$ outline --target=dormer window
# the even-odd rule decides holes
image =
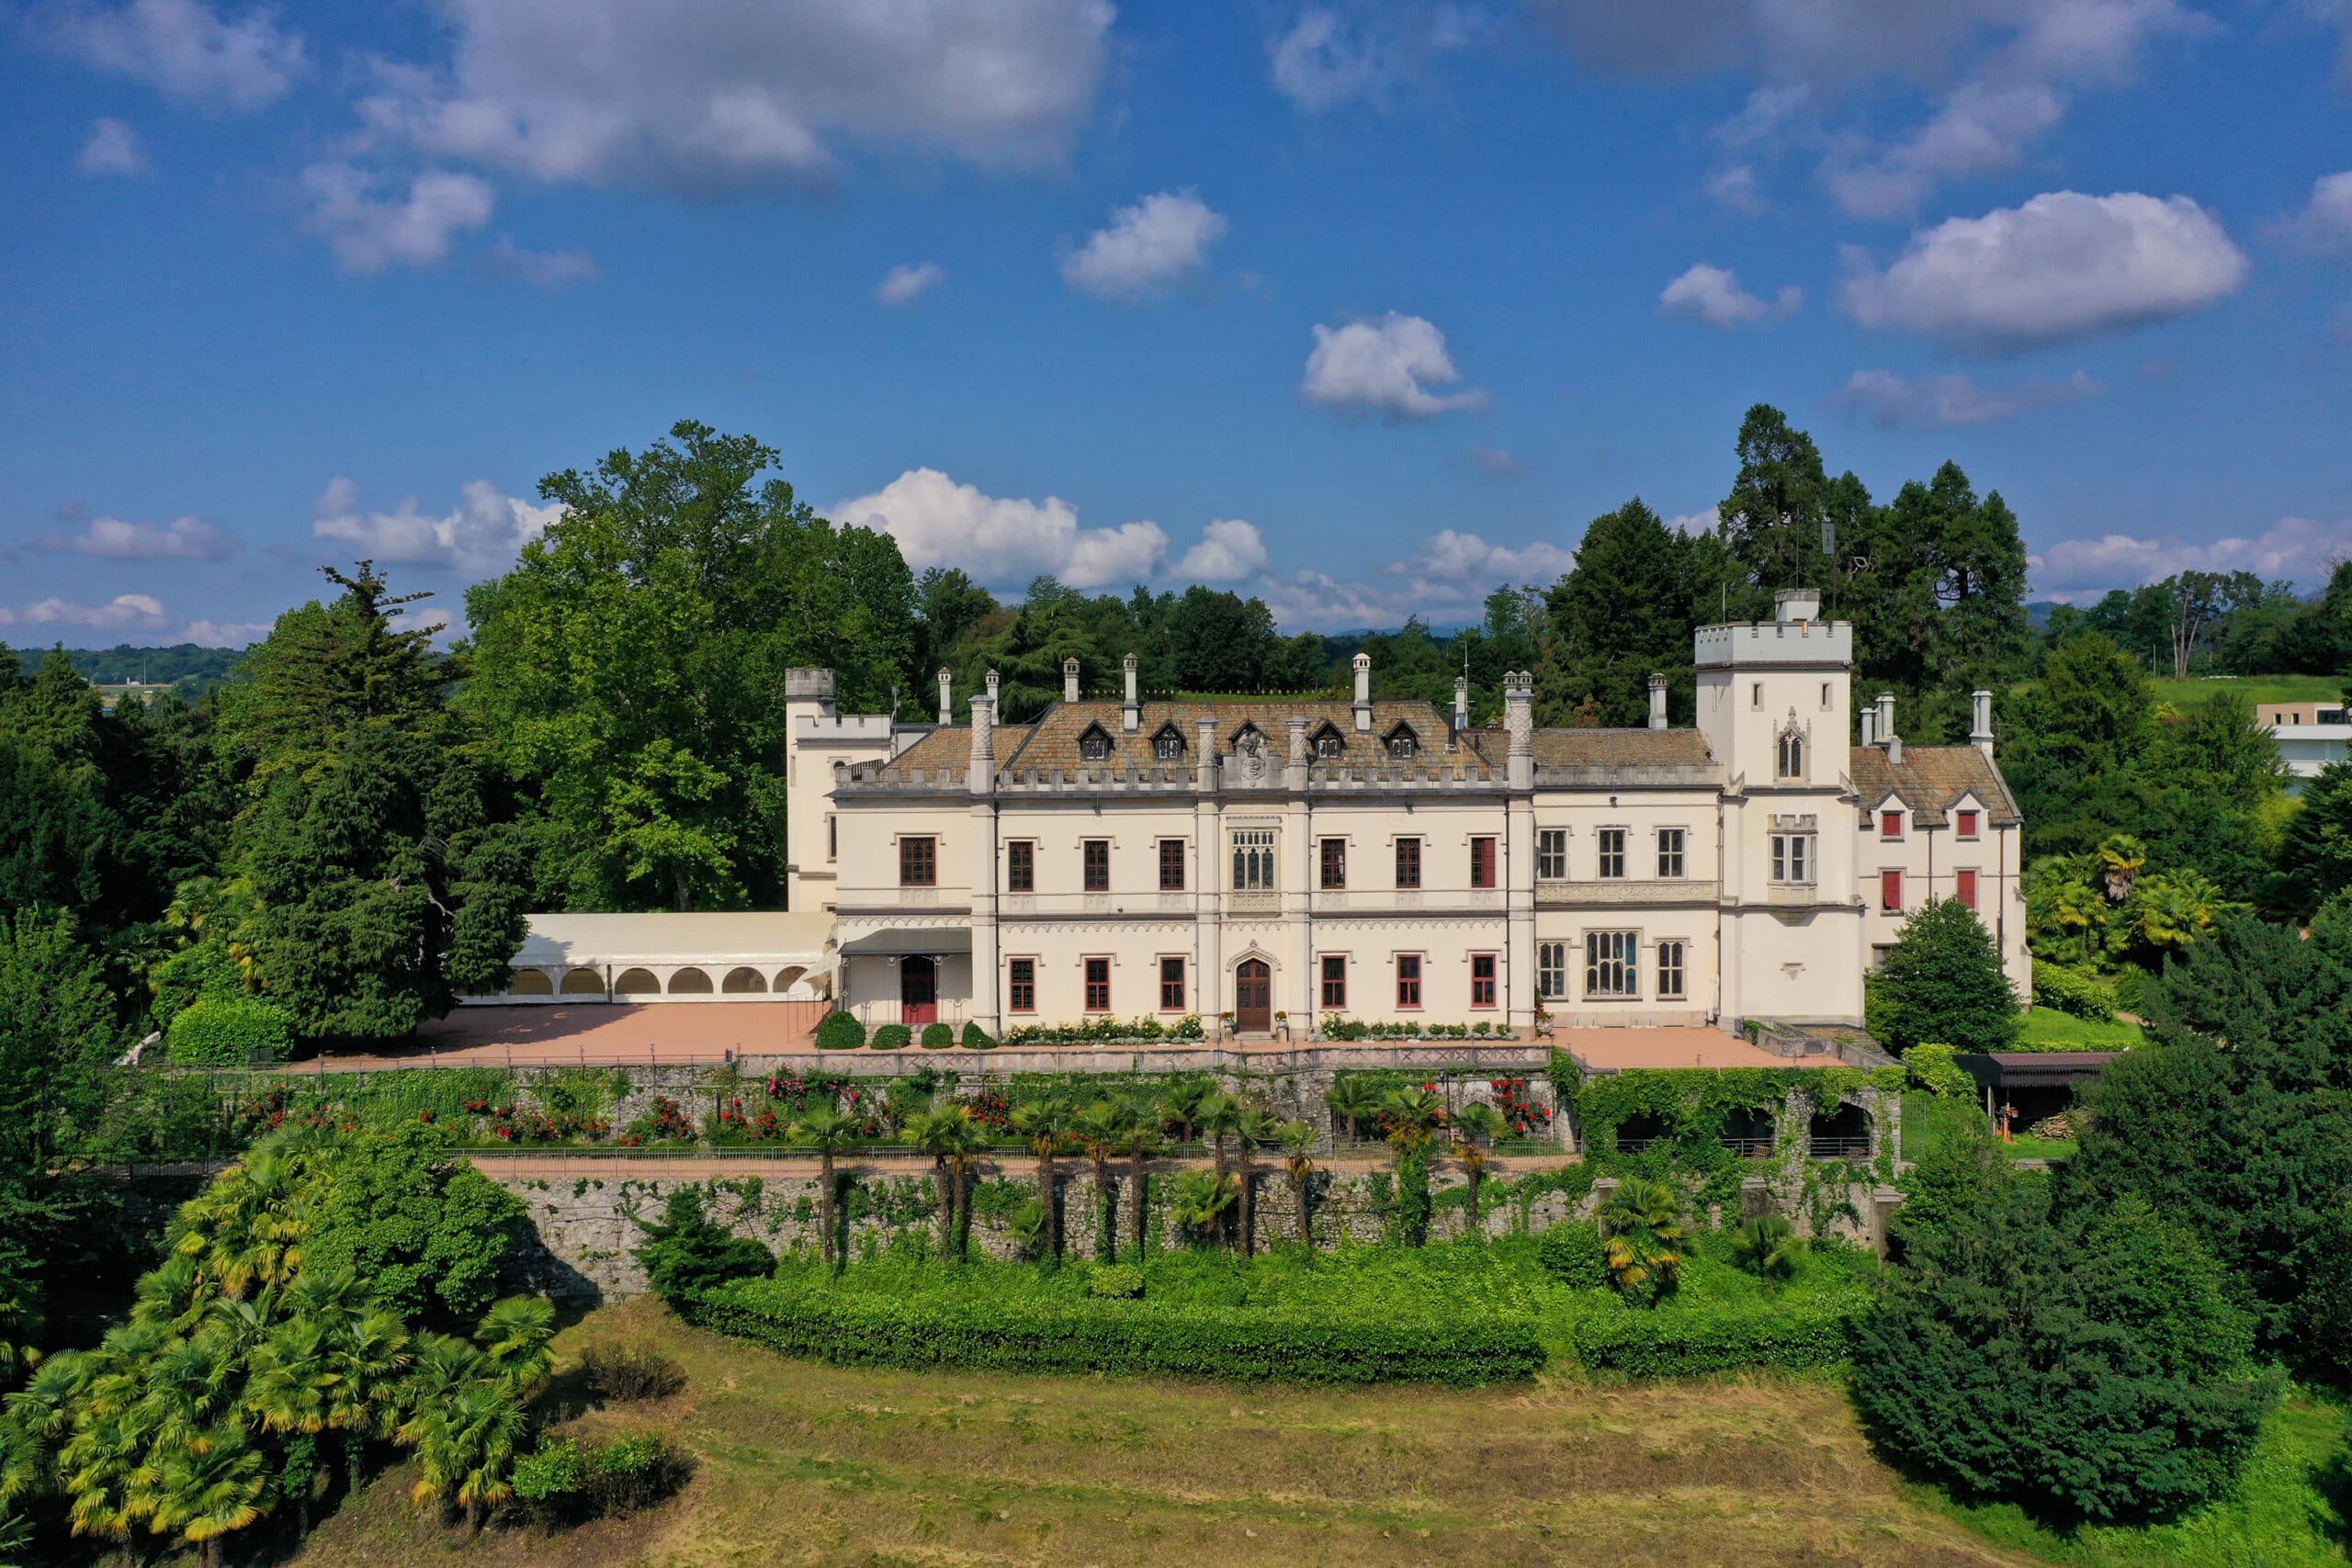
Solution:
[[[1776,774],[1782,779],[1802,779],[1805,773],[1804,738],[1800,732],[1792,729],[1782,733],[1778,739],[1776,757]]]
[[[1236,753],[1245,753],[1261,750],[1265,744],[1265,737],[1254,723],[1246,721],[1234,734],[1232,748]]]
[[[1081,761],[1091,762],[1108,761],[1113,754],[1113,743],[1108,734],[1098,725],[1091,724],[1080,738],[1079,749]]]
[[[1153,741],[1153,755],[1156,761],[1168,762],[1181,762],[1184,757],[1185,744],[1182,735],[1172,724],[1164,726],[1155,736]]]
[[[1313,738],[1314,756],[1320,761],[1338,761],[1344,755],[1345,739],[1335,727],[1326,722]]]
[[[1419,737],[1409,725],[1399,723],[1391,728],[1385,737],[1385,745],[1387,755],[1392,759],[1411,760],[1419,754]]]

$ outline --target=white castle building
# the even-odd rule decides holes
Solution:
[[[993,674],[957,725],[944,671],[937,727],[837,713],[831,670],[788,673],[789,897],[796,911],[831,914],[834,998],[868,1023],[974,1021],[990,1032],[1096,1015],[1232,1018],[1243,1035],[1325,1018],[1534,1026],[1540,1010],[1565,1026],[1862,1022],[1864,974],[1909,913],[1931,898],[1959,898],[1991,929],[2019,998],[2030,995],[2018,806],[1993,761],[1989,693],[1977,693],[1972,745],[1905,747],[1890,697],[1852,711],[1850,625],[1821,621],[1815,595],[1787,592],[1773,620],[1697,630],[1697,728],[1668,728],[1664,679],[1655,676],[1646,729],[1536,728],[1530,675],[1507,677],[1502,728],[1470,728],[1461,685],[1450,716],[1427,702],[1373,700],[1368,657],[1356,657],[1354,700],[1141,701],[1130,655],[1125,702],[1080,699],[1075,660],[1067,664],[1064,698],[1032,724],[998,724]]]

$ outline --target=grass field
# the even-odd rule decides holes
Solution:
[[[2075,1050],[2105,1051],[2127,1049],[2143,1043],[2144,1035],[2140,1025],[2120,1020],[2107,1023],[2083,1019],[2050,1008],[2033,1008],[2022,1014],[2018,1049],[2032,1051]]]
[[[560,1536],[496,1529],[470,1544],[409,1508],[406,1469],[390,1472],[323,1525],[292,1562],[302,1568],[422,1568],[458,1561],[491,1568],[762,1568],[765,1565],[1128,1564],[1758,1564],[1942,1567],[1965,1564],[2341,1564],[2311,1472],[2340,1462],[2340,1415],[2309,1404],[2273,1437],[2245,1504],[2176,1529],[2058,1538],[1998,1511],[1964,1511],[1896,1477],[1871,1456],[1835,1381],[1790,1378],[1609,1387],[1571,1373],[1501,1391],[1318,1390],[845,1369],[789,1360],[676,1324],[652,1299],[597,1311],[558,1341],[567,1356],[599,1338],[654,1342],[686,1367],[687,1391],[660,1404],[576,1414],[582,1437],[657,1426],[703,1458],[684,1495],[638,1519],[595,1523]],[[554,1400],[577,1412],[576,1395],[560,1380]]]
[[[2256,703],[2325,701],[2342,701],[2346,682],[2342,677],[2327,675],[2276,675],[2230,678],[2176,680],[2166,676],[2152,682],[2157,700],[2169,702],[2185,710],[2222,691],[2235,692]]]

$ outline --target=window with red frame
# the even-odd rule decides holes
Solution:
[[[1979,813],[1972,809],[1963,809],[1954,813],[1955,833],[1958,838],[1963,840],[1973,840],[1979,836]]]
[[[1319,841],[1319,886],[1325,889],[1343,889],[1346,885],[1346,840],[1340,838],[1326,838]]]
[[[1111,1008],[1111,961],[1106,957],[1084,959],[1084,1009],[1091,1012],[1108,1012]]]
[[[1035,960],[1029,958],[1015,958],[1009,961],[1008,1008],[1013,1012],[1034,1012],[1036,1007]]]
[[[1181,956],[1161,957],[1159,964],[1159,1006],[1161,1010],[1182,1012],[1186,1008],[1185,959]]]
[[[1007,891],[1017,893],[1035,892],[1035,843],[1027,840],[1013,840],[1007,843],[1006,882]]]
[[[1973,911],[1978,908],[1977,872],[1973,869],[1961,869],[1956,874],[1955,896],[1963,907]]]
[[[1901,871],[1883,871],[1881,877],[1881,892],[1882,910],[1887,912],[1899,912],[1903,909],[1904,876]]]
[[[1159,841],[1159,888],[1163,891],[1182,891],[1185,886],[1185,840],[1167,839]]]
[[[1399,838],[1396,843],[1396,886],[1400,889],[1419,889],[1422,886],[1421,867],[1422,840],[1418,838]]]
[[[1497,958],[1493,953],[1471,955],[1471,1006],[1475,1009],[1491,1009],[1497,1005]]]
[[[1322,956],[1320,964],[1321,987],[1320,990],[1321,1007],[1327,1010],[1344,1010],[1347,1005],[1347,975],[1345,955],[1327,954]]]
[[[910,837],[901,839],[899,844],[901,885],[905,886],[933,886],[936,882],[936,840],[930,837]]]
[[[1090,892],[1108,891],[1110,887],[1110,863],[1108,840],[1089,840],[1083,841],[1083,889]]]
[[[1890,811],[1882,812],[1882,838],[1887,840],[1900,840],[1903,836],[1903,818],[1901,811]]]
[[[1399,1008],[1419,1009],[1421,1005],[1421,957],[1416,954],[1403,954],[1396,957],[1396,1004]]]
[[[1491,837],[1479,837],[1471,840],[1471,861],[1472,885],[1473,888],[1490,889],[1497,886],[1497,868],[1496,840]]]

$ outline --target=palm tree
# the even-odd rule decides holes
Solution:
[[[527,1420],[523,1404],[498,1380],[478,1377],[460,1385],[415,1427],[420,1478],[411,1492],[418,1502],[433,1499],[453,1501],[464,1510],[469,1534],[479,1534],[492,1506],[510,1496],[512,1466]]]
[[[1217,1093],[1204,1100],[1197,1111],[1198,1123],[1213,1144],[1216,1180],[1221,1187],[1227,1181],[1227,1139],[1238,1135],[1245,1114],[1245,1107],[1236,1097]],[[1231,1238],[1228,1233],[1223,1237],[1230,1247]],[[1220,1224],[1229,1228],[1230,1218]]]
[[[1043,1213],[1041,1236],[1043,1255],[1057,1259],[1061,1253],[1061,1237],[1057,1191],[1057,1156],[1066,1135],[1065,1127],[1069,1115],[1068,1106],[1057,1098],[1048,1097],[1014,1106],[1009,1119],[1010,1129],[1026,1143],[1036,1160],[1036,1185]]]
[[[1293,1121],[1281,1125],[1280,1135],[1284,1151],[1284,1168],[1293,1189],[1297,1210],[1299,1238],[1303,1245],[1312,1248],[1308,1182],[1314,1168],[1312,1152],[1318,1136],[1307,1122]]]
[[[1383,1095],[1375,1080],[1360,1076],[1340,1078],[1326,1097],[1331,1111],[1346,1122],[1349,1142],[1358,1142],[1361,1122],[1375,1116],[1382,1108]]]
[[[1481,1194],[1495,1141],[1509,1129],[1505,1119],[1490,1103],[1479,1102],[1464,1106],[1453,1118],[1457,1139],[1455,1151],[1468,1179],[1468,1224],[1472,1235],[1484,1235]]]
[[[1130,1161],[1130,1196],[1131,1229],[1137,1263],[1142,1263],[1147,1248],[1146,1164],[1160,1146],[1159,1107],[1148,1099],[1136,1099],[1120,1108],[1119,1147]]]
[[[2109,836],[2101,841],[2096,852],[2103,881],[2110,901],[2120,904],[2128,901],[2147,860],[2147,852],[2141,841],[2132,835],[2120,833]]]
[[[1069,1114],[1069,1134],[1079,1143],[1092,1165],[1097,1205],[1097,1258],[1103,1263],[1115,1262],[1115,1210],[1112,1200],[1109,1172],[1110,1163],[1118,1147],[1122,1126],[1116,1110],[1107,1101],[1096,1101]]]
[[[951,1153],[960,1147],[966,1113],[961,1106],[951,1104],[921,1111],[907,1121],[903,1130],[911,1143],[933,1157],[935,1190],[939,1207],[938,1235],[940,1260],[944,1264],[953,1258],[956,1216],[955,1186],[949,1165]]]
[[[1233,1188],[1212,1172],[1194,1169],[1179,1174],[1170,1196],[1170,1216],[1177,1225],[1203,1242],[1216,1235],[1236,1198]]]
[[[543,1387],[554,1366],[550,1343],[557,1328],[553,1305],[546,1297],[519,1295],[500,1300],[490,1308],[478,1325],[475,1338],[481,1350],[484,1371],[520,1401],[526,1400]]]
[[[2134,932],[2147,944],[2162,953],[2188,945],[2211,928],[2221,915],[2245,907],[2228,900],[2218,886],[2195,869],[2186,869],[2148,874],[2139,879],[2130,909]]]
[[[1445,1115],[1442,1100],[1431,1091],[1416,1086],[1392,1090],[1380,1100],[1380,1108],[1392,1122],[1388,1141],[1400,1154],[1425,1148],[1432,1140]]]
[[[152,1526],[158,1532],[171,1531],[197,1549],[199,1568],[216,1568],[221,1559],[220,1543],[223,1537],[248,1527],[261,1517],[267,1485],[262,1455],[251,1446],[242,1429],[231,1424],[207,1435],[204,1443],[176,1446],[160,1466]]]
[[[980,1125],[967,1111],[957,1118],[956,1130],[945,1155],[953,1180],[953,1191],[956,1206],[956,1238],[957,1261],[968,1261],[971,1218],[971,1183],[987,1144]]]
[[[1254,1252],[1255,1191],[1255,1152],[1260,1144],[1277,1140],[1281,1134],[1281,1122],[1261,1106],[1246,1108],[1237,1132],[1238,1200],[1237,1224],[1238,1237],[1241,1252],[1246,1258]]]
[[[1736,1262],[1762,1280],[1770,1290],[1792,1277],[1806,1248],[1805,1239],[1795,1235],[1792,1221],[1776,1213],[1745,1218],[1732,1238],[1731,1247]]]
[[[413,1363],[410,1333],[398,1315],[389,1308],[372,1306],[346,1323],[337,1337],[336,1350],[345,1372],[329,1409],[329,1425],[341,1433],[347,1496],[359,1488],[366,1442],[369,1438],[389,1437],[397,1425],[402,1379]]]
[[[1631,1176],[1623,1179],[1602,1206],[1598,1216],[1604,1233],[1606,1258],[1618,1289],[1630,1299],[1650,1303],[1674,1289],[1680,1259],[1678,1248],[1684,1234],[1679,1193],[1665,1181]]]
[[[821,1230],[821,1258],[829,1270],[836,1265],[836,1229],[835,1208],[838,1191],[835,1159],[858,1143],[862,1122],[841,1112],[835,1104],[828,1102],[811,1106],[791,1123],[788,1133],[795,1141],[815,1149],[820,1157],[820,1222]]]

